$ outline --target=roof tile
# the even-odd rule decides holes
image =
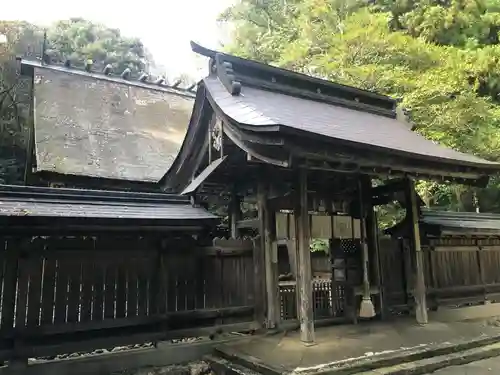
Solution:
[[[391,152],[395,151],[410,156],[422,156],[436,160],[480,167],[488,167],[500,170],[500,164],[482,159],[473,155],[465,154],[437,144],[412,131],[403,123],[395,119],[358,110],[347,108],[318,101],[306,99],[267,90],[243,85],[240,96],[233,96],[225,88],[217,77],[211,76],[204,79],[204,84],[213,99],[225,114],[238,123],[253,127],[257,132],[261,126],[270,126],[277,125],[287,128],[327,137],[333,139],[353,142],[363,146],[374,146],[384,151]]]

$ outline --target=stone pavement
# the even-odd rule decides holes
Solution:
[[[470,363],[465,365],[459,366],[455,366],[449,367],[433,372],[432,375],[485,375],[500,374],[500,357],[495,357],[493,358],[487,359],[480,361]]]
[[[331,366],[335,366],[346,361],[356,361],[390,353],[403,352],[417,348],[424,348],[439,344],[473,340],[483,336],[491,336],[500,334],[500,327],[484,322],[468,322],[446,323],[432,322],[424,326],[417,325],[412,318],[402,318],[392,322],[374,322],[362,324],[324,327],[316,329],[316,345],[308,347],[301,344],[298,332],[290,332],[286,334],[277,334],[272,336],[258,337],[244,343],[232,344],[230,350],[241,353],[269,366],[286,372],[291,371],[307,373],[325,369]]]

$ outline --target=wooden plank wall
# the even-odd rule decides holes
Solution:
[[[458,307],[487,302],[500,302],[500,239],[494,238],[443,238],[432,240],[428,245],[423,247],[425,257],[424,261],[428,303],[431,308],[442,306]],[[411,308],[413,303],[412,299],[411,282],[413,264],[408,264],[411,258],[405,254],[408,250],[401,241],[385,238],[381,238],[379,247],[385,305],[394,312]]]
[[[61,348],[53,349],[54,354],[64,349],[64,340],[82,340],[97,337],[105,338],[115,334],[122,336],[143,334],[128,341],[147,341],[162,337],[162,332],[179,332],[176,336],[195,335],[199,327],[212,327],[244,322],[252,322],[254,302],[252,243],[243,241],[231,243],[229,249],[225,240],[219,240],[217,246],[200,248],[193,242],[172,240],[167,238],[121,237],[90,237],[0,238],[0,358],[3,348],[8,351],[14,346],[30,346],[55,339]],[[113,339],[104,342],[113,344]]]
[[[432,240],[426,248],[426,280],[429,298],[435,305],[449,305],[454,306],[476,304],[482,302],[500,302],[500,238],[468,238],[452,237]]]

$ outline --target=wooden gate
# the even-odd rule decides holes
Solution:
[[[412,304],[410,298],[410,286],[408,283],[407,275],[411,275],[411,269],[409,248],[404,245],[403,241],[389,237],[381,237],[379,240],[379,257],[383,294],[383,304],[387,314],[399,314],[408,310]]]
[[[322,320],[335,321],[352,321],[355,317],[355,309],[359,286],[361,284],[360,237],[359,220],[346,215],[311,215],[311,238],[327,240],[329,245],[327,254],[320,251],[311,253],[312,262],[314,315],[316,321]],[[297,319],[296,284],[292,274],[290,279],[280,281],[280,291],[281,319],[286,320]],[[292,214],[282,214],[277,219],[277,234],[283,238],[291,238],[294,234]],[[291,256],[279,256],[279,267],[280,271],[289,270],[293,274],[293,269],[290,265],[293,261]]]

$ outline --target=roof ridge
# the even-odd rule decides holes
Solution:
[[[191,41],[191,47],[194,52],[210,58],[210,75],[217,76],[221,82],[231,95],[236,96],[240,95],[242,86],[251,86],[317,101],[328,102],[333,104],[374,113],[392,118],[396,117],[397,100],[387,96],[349,86],[344,85],[269,65],[252,60],[245,59],[205,48]]]
[[[180,87],[181,82],[178,81],[171,85],[166,84],[165,77],[161,76],[152,82],[149,75],[143,71],[139,76],[135,76],[129,68],[127,68],[119,74],[115,74],[108,63],[102,71],[93,70],[93,64],[87,65],[83,68],[75,67],[70,64],[48,64],[40,59],[32,60],[19,58],[21,66],[28,66],[52,70],[65,73],[78,75],[101,80],[149,89],[159,91],[167,92],[185,96],[194,97],[197,88],[197,84],[193,84],[186,87]]]

